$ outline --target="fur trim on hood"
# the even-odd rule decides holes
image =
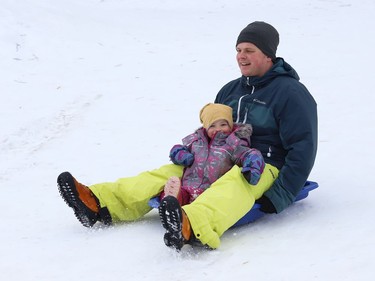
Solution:
[[[234,123],[234,129],[233,133],[239,138],[245,140],[250,144],[250,138],[252,134],[253,130],[252,125],[250,124]]]

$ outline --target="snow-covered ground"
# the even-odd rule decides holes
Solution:
[[[375,3],[371,0],[291,0],[287,1],[211,0],[142,0],[59,0],[0,0],[0,15],[1,106],[0,115],[0,176],[2,220],[0,232],[0,280],[215,280],[369,280],[374,277],[375,243],[375,189],[371,182],[375,156],[373,147],[374,129],[373,56],[375,41]],[[221,247],[214,251],[186,248],[179,254],[165,246],[162,240],[163,232],[155,209],[140,221],[103,228],[86,229],[80,225],[58,194],[55,181],[59,173],[68,170],[82,182],[88,185],[132,175],[167,163],[169,147],[199,126],[198,113],[202,105],[213,100],[221,86],[240,75],[235,60],[235,41],[241,29],[254,20],[262,20],[272,23],[279,31],[282,39],[277,53],[293,66],[318,103],[319,113],[319,149],[316,164],[310,178],[321,185],[309,197],[277,215],[268,215],[252,224],[230,230],[223,235]]]

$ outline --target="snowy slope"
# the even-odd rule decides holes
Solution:
[[[187,1],[159,0],[129,1],[113,0],[32,0],[0,0],[1,109],[0,114],[0,177],[2,217],[0,236],[0,280],[193,280],[369,280],[372,276],[375,257],[374,188],[371,183],[375,153],[372,147],[375,132],[373,122],[374,109],[372,57],[374,44],[375,3],[369,0],[271,1],[225,0]],[[240,30],[254,20],[268,21],[279,30],[282,39],[277,53],[294,67],[317,101],[319,108],[319,153],[310,179],[320,182],[320,187],[307,198],[278,215],[268,215],[255,223],[231,230],[224,234],[221,247],[214,251],[186,248],[180,255],[167,248],[162,241],[163,233],[155,210],[140,221],[107,228],[86,229],[80,225],[58,194],[55,181],[59,173],[68,170],[87,185],[133,175],[169,162],[167,154],[171,146],[199,126],[198,112],[202,105],[212,100],[223,84],[239,76],[235,60],[234,44]],[[136,143],[128,136],[138,130],[140,135]]]

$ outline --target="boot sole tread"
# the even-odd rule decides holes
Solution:
[[[68,206],[72,208],[76,217],[81,223],[84,227],[92,227],[96,223],[97,219],[97,215],[92,212],[80,199],[74,183],[72,175],[68,172],[63,172],[65,173],[60,174],[57,180],[58,189],[61,196]]]
[[[166,230],[164,237],[164,241],[167,246],[172,247],[179,250],[183,247],[184,241],[182,234],[182,211],[178,201],[175,197],[171,196],[167,196],[160,202],[159,211],[159,215],[162,225]]]

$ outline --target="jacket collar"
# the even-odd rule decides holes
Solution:
[[[242,75],[241,80],[241,84],[245,87],[254,87],[258,89],[263,87],[270,83],[271,81],[277,77],[282,76],[288,76],[297,80],[299,80],[299,77],[297,73],[288,63],[284,61],[284,59],[279,57],[275,61],[275,62],[269,71],[265,73],[262,77],[252,76],[247,77]]]

